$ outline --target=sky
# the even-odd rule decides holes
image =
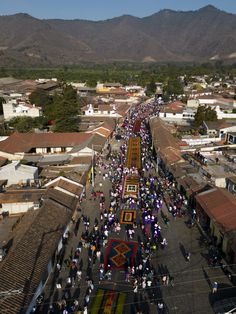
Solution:
[[[185,11],[196,10],[206,5],[210,4],[224,11],[236,14],[236,0],[156,0],[0,0],[0,15],[9,15],[17,13],[27,13],[37,18],[46,19],[51,18],[72,19],[103,20],[127,14],[139,17],[149,16],[163,9],[169,9]]]

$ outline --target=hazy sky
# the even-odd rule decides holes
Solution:
[[[0,15],[7,15],[21,12],[26,13],[38,18],[50,18],[79,19],[102,20],[126,14],[128,14],[140,17],[147,16],[157,12],[162,9],[166,8],[169,9],[186,11],[189,10],[195,10],[200,8],[209,4],[213,5],[218,8],[236,14],[236,0],[212,0],[214,1],[206,0],[0,0]]]

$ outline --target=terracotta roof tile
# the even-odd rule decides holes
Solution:
[[[226,231],[236,230],[236,197],[225,189],[215,188],[201,193],[196,196],[196,200],[209,217],[218,223]]]
[[[50,187],[47,191],[46,196],[45,194],[45,199],[51,200],[58,204],[67,208],[71,210],[75,210],[78,200],[76,197],[69,195],[63,192]]]
[[[159,118],[154,118],[150,120],[150,123],[151,131],[153,135],[153,142],[156,150],[166,162],[171,164],[172,163],[180,161],[184,161],[183,160],[181,156],[180,146],[181,142],[171,134],[167,124],[166,124]]]
[[[37,147],[41,148],[52,147],[72,147],[81,143],[91,137],[91,134],[85,133],[26,133],[19,133],[15,132],[5,140],[0,142],[0,151],[11,153],[23,152],[27,153],[33,148],[37,148]]]
[[[35,211],[31,211],[24,215],[30,220],[29,227],[21,233],[21,240],[15,243],[10,250],[7,256],[0,265],[0,275],[1,291],[18,290],[19,288],[20,294],[12,293],[6,298],[2,298],[0,304],[0,312],[3,313],[13,314],[18,313],[25,313],[28,306],[31,301],[34,294],[47,269],[48,264],[53,255],[64,232],[66,226],[69,222],[73,213],[61,206],[55,205],[55,203],[51,201],[46,201],[43,207]],[[20,223],[24,224],[24,220]],[[17,237],[18,233],[14,235]]]
[[[27,190],[9,190],[0,194],[0,204],[11,203],[31,202],[35,202],[39,201],[46,190],[42,189],[36,189],[32,190],[31,189]]]

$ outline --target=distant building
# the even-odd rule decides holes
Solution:
[[[236,195],[236,176],[230,176],[232,177],[228,177],[226,180],[226,187],[229,192],[235,195]]]
[[[35,181],[38,177],[38,169],[39,168],[21,164],[20,161],[13,161],[13,162],[4,166],[0,168],[0,180],[5,180],[7,177],[7,186],[9,186],[15,184],[20,184],[29,185]]]
[[[12,100],[7,102],[4,104],[3,102],[3,112],[4,118],[5,120],[9,120],[16,117],[31,117],[33,118],[38,117],[42,115],[42,108],[34,105],[29,104],[23,101],[20,101]]]
[[[228,132],[226,139],[226,143],[229,144],[236,144],[236,132]]]
[[[95,106],[91,104],[88,105],[82,108],[83,110],[83,114],[86,116],[105,116],[118,118],[122,116],[116,112],[116,108],[115,105],[105,104],[103,104]]]
[[[230,264],[235,265],[236,261],[236,248],[235,244],[236,239],[235,235],[236,229],[236,197],[224,189],[214,188],[207,191],[200,193],[196,196],[196,206],[197,214],[199,222],[203,229],[207,232],[212,236],[214,240],[214,244],[225,254],[226,261]]]
[[[10,215],[14,215],[21,214],[26,212],[30,209],[37,209],[40,207],[41,199],[46,190],[40,189],[25,189],[23,190],[10,190],[6,192],[2,193],[0,193],[0,203],[1,205],[0,214],[3,212],[8,212],[9,214]]]
[[[220,137],[221,139],[225,139],[227,133],[236,131],[236,124],[228,123],[224,121],[220,120],[216,120],[218,121],[203,121],[202,126],[202,128],[207,135],[209,136]]]
[[[82,143],[88,139],[92,136],[92,134],[84,133],[75,133],[77,132],[69,133],[19,133],[15,132],[5,140],[0,142],[0,155],[7,158],[11,160],[19,159],[23,159],[25,154],[50,154],[66,152],[70,151],[74,146]]]

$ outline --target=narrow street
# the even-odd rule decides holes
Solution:
[[[200,233],[196,225],[190,228],[186,223],[189,219],[188,212],[184,206],[184,199],[178,191],[174,191],[180,204],[176,214],[169,210],[169,205],[164,202],[164,194],[173,192],[170,179],[157,174],[151,145],[152,141],[145,118],[154,109],[143,104],[139,109],[134,109],[126,121],[127,126],[119,129],[123,139],[119,142],[113,137],[111,143],[111,151],[107,159],[107,151],[102,155],[96,157],[94,191],[100,192],[95,194],[90,183],[86,190],[86,195],[81,204],[81,211],[78,211],[76,219],[71,225],[71,233],[66,241],[64,254],[58,264],[58,268],[48,281],[45,290],[45,296],[42,308],[43,313],[149,313],[213,313],[212,302],[218,299],[230,285],[228,278],[222,271],[220,267],[211,268],[206,259],[208,247],[199,244]],[[136,119],[143,115],[143,120],[139,133],[141,140],[141,147],[142,169],[138,172],[133,167],[129,169],[125,166],[127,161],[128,138],[138,136],[133,133],[133,126]],[[132,176],[139,173],[139,197],[135,198],[124,196],[124,181],[127,176]],[[127,247],[133,252],[119,254],[125,261],[115,261],[112,251],[117,249],[116,243]],[[122,223],[121,209],[130,209],[133,215],[130,223]],[[218,282],[222,291],[212,294],[212,285],[214,281]],[[78,276],[78,269],[82,274]]]

